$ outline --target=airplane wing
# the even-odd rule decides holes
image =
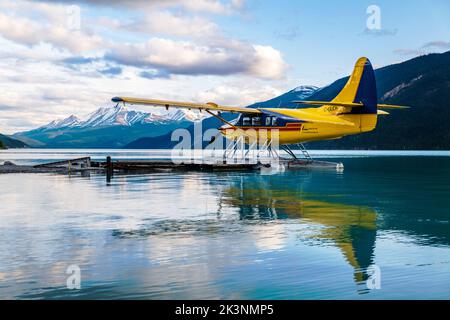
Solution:
[[[363,103],[339,102],[316,101],[315,101],[292,101],[297,104],[315,105],[320,106],[325,105],[334,106],[355,107],[363,107],[364,105]],[[392,109],[406,109],[411,107],[395,105],[383,104],[377,104],[378,109],[379,108]]]
[[[119,103],[121,102],[125,103],[145,105],[154,106],[162,106],[167,108],[171,107],[178,108],[194,109],[198,110],[213,111],[237,113],[247,113],[258,114],[262,112],[257,109],[240,107],[224,106],[219,105],[212,102],[205,103],[201,103],[181,102],[164,100],[146,99],[126,97],[115,97],[110,100]]]

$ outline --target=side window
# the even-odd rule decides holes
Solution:
[[[278,117],[272,117],[272,126],[276,126],[277,118]]]
[[[265,124],[266,126],[270,126],[271,124],[271,117],[266,117],[265,120]]]
[[[243,117],[243,126],[247,126],[251,125],[251,121],[250,117]]]
[[[252,120],[252,125],[255,126],[260,126],[261,124],[261,118],[259,117],[253,117]]]

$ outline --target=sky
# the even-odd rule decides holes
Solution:
[[[367,56],[376,68],[403,61],[425,54],[450,50],[450,0],[421,1],[354,0],[348,1],[258,0],[150,0],[46,1],[0,0],[0,132],[8,134],[31,129],[73,114],[83,119],[99,107],[112,105],[110,99],[114,96],[130,96],[200,102],[214,102],[222,104],[242,106],[269,99],[301,85],[324,86],[350,73],[358,57]]]

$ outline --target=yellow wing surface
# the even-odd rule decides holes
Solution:
[[[301,121],[313,122],[349,126],[354,126],[354,124],[339,117],[327,114],[314,112],[316,110],[296,109],[261,109],[226,106],[222,106],[211,102],[203,104],[199,103],[183,102],[164,100],[146,99],[127,97],[115,97],[111,100],[118,103],[121,102],[141,105],[169,107],[211,111],[253,114],[259,114],[266,110],[284,115],[285,116],[297,119]]]
[[[222,106],[212,102],[204,103],[179,102],[175,101],[164,100],[146,99],[127,97],[114,97],[111,101],[120,103],[121,102],[133,104],[145,105],[152,106],[160,106],[168,108],[171,107],[177,108],[194,109],[198,110],[226,112],[237,113],[247,113],[258,114],[262,112],[259,109],[239,107],[227,106]]]
[[[350,107],[354,108],[359,107],[361,108],[365,106],[364,105],[363,103],[354,103],[346,102],[348,103],[338,102],[317,101],[294,101],[294,103],[301,104],[309,105],[324,106],[322,105],[337,106]],[[377,104],[378,109],[379,108],[392,109],[407,109],[411,107],[405,106],[394,105],[384,104]]]

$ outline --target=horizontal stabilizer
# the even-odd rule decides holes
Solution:
[[[299,104],[314,105],[321,106],[325,105],[332,106],[339,106],[355,108],[359,108],[364,107],[364,103],[348,102],[337,102],[317,101],[295,101],[293,102]],[[407,109],[411,107],[405,106],[394,105],[384,104],[377,104],[377,108],[394,109]]]
[[[384,104],[379,104],[376,106],[380,108],[391,109],[407,109],[411,107],[405,106],[394,105]]]
[[[365,106],[361,103],[354,103],[350,102],[346,103],[340,102],[336,102],[318,101],[292,101],[297,104],[315,105],[320,106],[324,105],[335,106],[354,107],[362,107]]]

